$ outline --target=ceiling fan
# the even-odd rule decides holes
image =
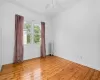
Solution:
[[[62,11],[66,9],[66,3],[70,0],[52,0],[51,3],[47,4],[45,7],[46,10],[57,11]]]
[[[57,0],[52,0],[51,3],[46,5],[45,8],[48,9],[54,9],[60,7],[60,5]]]

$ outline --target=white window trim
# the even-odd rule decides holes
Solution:
[[[32,39],[31,40],[31,44],[34,44],[34,24],[32,20],[31,29]]]

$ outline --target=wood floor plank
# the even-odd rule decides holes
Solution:
[[[91,80],[92,77],[95,70],[94,69],[90,69],[88,73],[85,77],[84,80]]]
[[[93,75],[91,79],[92,80],[98,80],[99,74],[100,72],[96,70],[95,70]]]
[[[24,61],[21,63],[16,64],[12,64],[4,65],[1,73],[0,74],[0,80],[100,80],[100,71],[95,70],[75,63],[64,59],[59,57],[53,56],[48,56],[45,58],[38,58],[32,59],[25,61]]]

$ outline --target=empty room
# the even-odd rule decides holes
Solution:
[[[0,0],[0,80],[100,80],[100,0]]]

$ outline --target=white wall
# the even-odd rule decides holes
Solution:
[[[7,2],[4,0],[0,0],[0,7],[5,3]]]
[[[63,12],[56,16],[53,20],[53,26],[55,46],[55,55],[59,56],[66,59],[79,63],[93,68],[100,70],[100,0],[82,0],[73,7]]]
[[[14,36],[15,30],[14,32],[15,28],[15,14],[18,14],[24,16],[25,20],[36,20],[34,21],[39,22],[43,21],[46,22],[46,45],[48,45],[48,43],[50,40],[51,35],[50,34],[51,30],[50,32],[51,29],[50,28],[49,18],[48,20],[47,17],[42,16],[44,15],[36,14],[35,12],[31,12],[19,6],[15,5],[11,3],[7,3],[3,5],[2,6],[3,11],[2,9],[2,11],[3,15],[2,13],[3,18],[1,19],[3,19],[2,32],[2,37],[3,35],[2,40],[3,38],[2,43],[2,55],[3,59],[2,57],[3,64],[13,63],[11,62],[13,62],[14,48]],[[40,47],[35,44],[31,45],[26,45],[24,48],[24,60],[33,58],[35,57],[39,57],[40,55]],[[48,55],[48,52],[47,53]]]
[[[1,38],[2,34],[1,27],[0,28],[0,70],[1,72],[2,64],[2,36]]]
[[[2,62],[2,28],[3,18],[2,14],[3,16],[2,10],[3,12],[2,5],[1,3],[0,5],[0,70],[1,72]]]

